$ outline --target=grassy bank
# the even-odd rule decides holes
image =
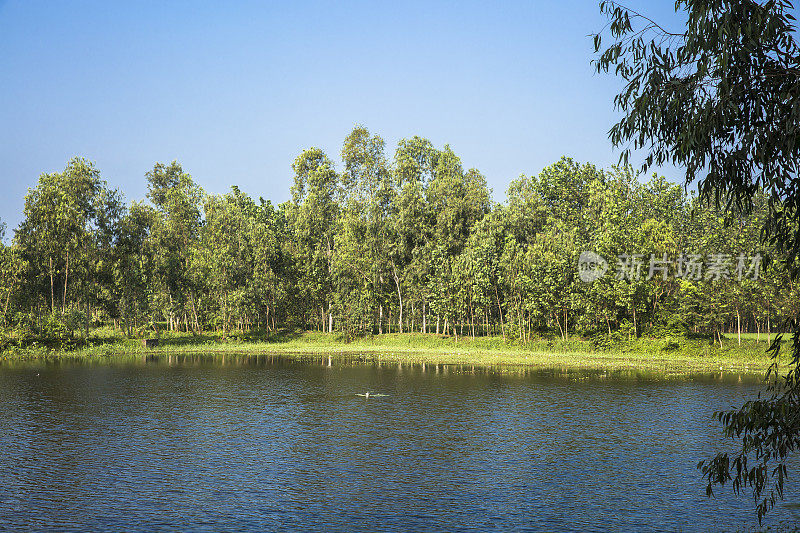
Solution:
[[[681,374],[724,371],[757,374],[763,374],[770,363],[763,337],[758,343],[752,335],[744,337],[740,346],[735,336],[725,339],[722,347],[701,339],[635,339],[604,346],[585,339],[537,339],[523,344],[498,337],[460,338],[430,334],[387,334],[347,342],[341,335],[312,332],[293,332],[285,331],[269,334],[233,334],[224,338],[217,334],[194,335],[182,333],[165,333],[160,336],[158,348],[144,348],[140,340],[127,338],[109,328],[100,328],[92,332],[87,346],[71,350],[59,350],[35,345],[23,349],[11,347],[0,353],[0,360],[83,358],[168,354],[243,354],[247,355],[276,354],[299,358],[321,356],[351,360],[374,360],[410,364],[464,364],[484,367],[493,366],[606,370],[611,371],[647,371]]]

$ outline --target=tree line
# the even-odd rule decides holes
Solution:
[[[756,196],[755,208],[744,213],[703,201],[659,175],[641,183],[630,167],[597,168],[565,157],[533,176],[521,176],[510,184],[505,203],[493,202],[484,176],[476,169],[464,169],[458,155],[447,145],[440,149],[420,136],[401,140],[390,157],[382,138],[357,125],[343,142],[341,170],[320,148],[305,149],[294,162],[291,200],[276,206],[262,198],[255,200],[234,186],[227,194],[207,194],[177,162],[156,165],[147,174],[147,199],[126,204],[120,191],[109,187],[94,164],[79,157],[69,162],[63,172],[43,174],[25,198],[24,216],[11,241],[0,249],[2,325],[30,338],[49,327],[69,336],[98,324],[112,324],[132,336],[163,328],[188,332],[312,328],[353,337],[396,332],[415,332],[467,336],[495,335],[524,342],[537,335],[579,335],[607,339],[652,335],[699,334],[721,342],[721,333],[747,331],[767,335],[785,318],[798,314],[795,285],[778,253],[762,246],[760,236],[767,210],[766,196]],[[609,262],[609,271],[589,284],[579,277],[579,261],[583,251],[592,251]],[[724,259],[731,267],[715,274],[680,275],[686,257]],[[613,270],[638,258],[635,275]],[[748,272],[743,277],[736,267],[746,255]],[[662,267],[654,276],[649,270],[654,257]],[[755,256],[764,257],[762,265],[752,265]]]

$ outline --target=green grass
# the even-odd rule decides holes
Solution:
[[[741,340],[749,340],[756,341],[758,338],[762,343],[767,341],[767,335],[764,331],[759,334],[755,333],[741,333]],[[730,340],[737,340],[737,333],[728,333],[722,336]],[[774,339],[776,333],[771,331],[770,339]],[[788,339],[789,334],[784,333],[783,336]]]
[[[85,359],[166,354],[245,355],[273,354],[296,358],[312,358],[329,357],[338,361],[375,361],[406,364],[448,364],[473,365],[477,367],[538,368],[613,371],[639,371],[678,375],[726,372],[763,374],[770,363],[764,337],[758,344],[753,336],[744,336],[740,347],[735,336],[727,335],[722,348],[703,339],[637,339],[602,348],[588,340],[577,338],[567,340],[542,338],[523,344],[498,337],[458,338],[432,334],[390,334],[358,339],[349,343],[340,335],[315,332],[238,333],[229,335],[225,338],[213,333],[195,336],[184,333],[165,333],[161,335],[159,347],[147,349],[136,339],[128,339],[110,328],[98,328],[91,333],[89,346],[74,350],[64,351],[33,347],[0,351],[0,360],[80,358]]]

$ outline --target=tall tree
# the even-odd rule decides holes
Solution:
[[[346,138],[341,152],[344,168],[341,179],[344,199],[341,216],[341,238],[337,245],[342,263],[339,268],[340,278],[347,276],[351,278],[340,287],[340,291],[350,291],[356,285],[360,286],[363,298],[358,306],[349,306],[349,314],[357,313],[359,323],[363,323],[368,315],[377,309],[380,321],[387,298],[384,289],[389,279],[395,279],[396,294],[401,295],[397,273],[399,266],[392,245],[390,218],[396,192],[394,188],[385,153],[385,143],[379,135],[371,135],[364,126],[356,126]],[[402,318],[402,296],[400,296],[400,314]],[[341,300],[346,299],[346,292],[342,292]]]
[[[217,327],[225,332],[235,327],[269,326],[270,312],[274,312],[278,290],[277,274],[279,267],[278,235],[272,205],[264,202],[260,205],[234,186],[229,194],[207,196],[204,203],[205,222],[201,228],[199,240],[193,249],[191,270],[194,277],[193,285],[208,287],[206,292],[214,302],[212,309]],[[196,328],[201,327],[196,313],[194,319]]]
[[[403,272],[404,285],[412,305],[416,304],[420,311],[420,327],[423,334],[428,332],[428,318],[431,296],[427,288],[429,281],[433,240],[433,214],[427,201],[427,190],[433,179],[438,161],[439,153],[429,140],[418,136],[407,139],[401,139],[398,143],[394,157],[394,171],[397,193],[392,212],[392,234],[395,240],[393,247],[396,259],[404,265]]]
[[[336,228],[339,212],[337,200],[341,194],[340,190],[339,177],[334,168],[332,161],[319,148],[311,148],[304,151],[295,161],[292,166],[295,175],[289,214],[292,231],[296,240],[296,256],[299,263],[298,267],[301,273],[299,292],[305,295],[305,300],[319,310],[321,329],[331,331],[334,323],[333,312],[332,258],[334,250]]]
[[[23,280],[23,275],[26,269],[19,252],[19,247],[13,244],[7,246],[3,241],[6,225],[0,219],[0,314],[0,324],[5,325],[10,321],[10,303],[15,292],[19,292],[20,285]]]
[[[749,209],[757,192],[764,188],[770,197],[765,237],[787,253],[793,277],[797,277],[800,248],[800,182],[797,178],[797,163],[800,159],[800,86],[797,82],[800,60],[792,3],[787,0],[678,0],[675,9],[686,16],[686,28],[673,33],[654,21],[614,2],[601,2],[601,10],[609,16],[612,43],[604,47],[602,35],[595,35],[596,67],[599,72],[615,71],[626,84],[613,101],[624,117],[611,128],[610,136],[615,145],[627,147],[622,154],[627,159],[630,148],[645,150],[643,168],[670,162],[685,169],[686,184],[697,181],[701,195],[723,205]],[[789,455],[800,446],[800,418],[786,414],[800,411],[800,333],[798,317],[793,317],[794,330],[790,369],[783,379],[778,375],[779,340],[771,345],[775,361],[768,376],[773,386],[773,395],[746,403],[740,410],[719,414],[729,436],[741,438],[742,448],[735,454],[722,453],[700,466],[708,480],[708,491],[731,480],[735,491],[748,487],[755,493],[759,520],[782,495]]]
[[[149,306],[149,294],[155,284],[154,279],[155,272],[153,242],[150,237],[158,215],[151,206],[135,201],[119,221],[117,239],[113,254],[113,297],[117,304],[119,314],[127,335],[132,335],[135,329],[141,326],[151,318],[153,309]]]
[[[67,308],[69,290],[76,272],[82,273],[84,280],[89,273],[86,263],[89,259],[89,250],[93,250],[92,234],[103,222],[103,210],[105,202],[113,193],[109,192],[94,164],[82,158],[73,158],[62,173],[42,174],[36,188],[30,190],[25,200],[24,219],[15,235],[25,260],[36,267],[35,277],[48,279],[50,308],[54,313],[58,306],[63,310]]]
[[[168,165],[157,163],[152,170],[147,173],[148,189],[147,197],[155,208],[156,216],[150,233],[155,261],[156,277],[159,289],[153,293],[153,308],[166,310],[165,316],[171,329],[176,328],[178,320],[183,316],[188,327],[187,315],[196,309],[196,297],[189,270],[192,247],[197,240],[201,223],[201,203],[204,195],[203,191],[182,168],[178,162],[174,161]]]
[[[454,262],[465,246],[471,229],[489,210],[489,191],[484,177],[475,169],[464,172],[460,159],[447,144],[438,155],[433,179],[426,190],[429,207],[433,216],[432,228],[433,240],[431,279],[432,308],[438,313],[445,316],[448,323],[455,327],[454,321],[466,311],[458,304],[457,293],[459,287],[453,275]]]

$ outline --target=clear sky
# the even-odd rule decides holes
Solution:
[[[357,122],[384,137],[390,156],[398,139],[417,134],[431,139],[437,147],[449,142],[465,165],[484,172],[497,200],[503,201],[508,183],[522,173],[535,174],[564,154],[605,167],[618,161],[606,135],[615,118],[611,102],[620,80],[593,74],[591,34],[605,25],[596,1],[460,2],[144,2],[0,0],[0,216],[12,230],[21,220],[24,195],[41,173],[62,170],[70,157],[78,154],[96,162],[104,178],[131,200],[145,197],[145,173],[158,161],[178,160],[207,192],[226,192],[231,185],[278,203],[289,198],[292,160],[306,147],[319,146],[338,162],[342,140]],[[672,2],[632,1],[628,4],[662,20],[673,20]],[[676,169],[663,169],[668,178],[679,179]]]

